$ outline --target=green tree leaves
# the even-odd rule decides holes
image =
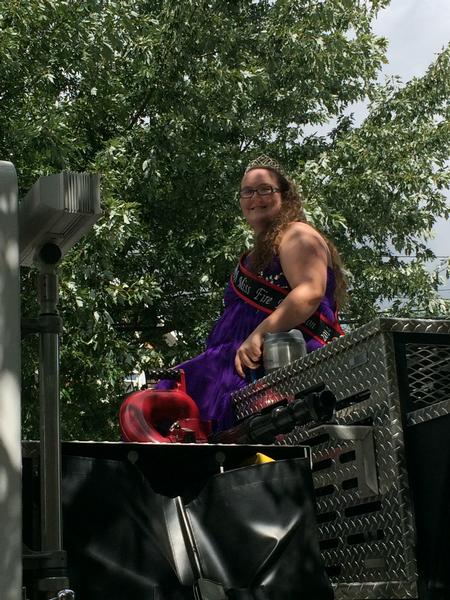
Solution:
[[[450,153],[449,118],[450,48],[446,48],[422,79],[414,79],[402,88],[394,80],[374,90],[369,115],[361,127],[337,133],[331,146],[326,148],[317,159],[307,162],[299,176],[306,194],[319,206],[323,217],[338,212],[346,226],[337,228],[330,223],[334,237],[346,258],[346,264],[352,275],[352,290],[349,314],[360,322],[375,314],[383,300],[393,301],[393,313],[410,314],[448,314],[448,304],[436,301],[437,281],[426,267],[433,255],[424,242],[429,236],[438,214],[448,218],[449,209],[444,191],[449,188],[450,178],[448,160]],[[394,256],[403,254],[404,260]]]
[[[249,242],[249,233],[240,217],[236,193],[245,164],[258,153],[274,154],[296,175],[304,190],[309,214],[336,242],[349,268],[353,292],[347,315],[358,322],[369,319],[386,299],[394,301],[393,310],[443,311],[435,300],[436,281],[423,267],[430,254],[422,242],[437,216],[447,214],[442,191],[448,184],[448,51],[444,52],[424,78],[402,87],[394,82],[380,87],[375,80],[385,59],[386,42],[371,32],[371,21],[388,0],[359,3],[354,0],[251,1],[199,0],[135,0],[74,2],[70,0],[4,1],[0,8],[0,145],[2,157],[14,161],[23,193],[42,174],[67,170],[101,171],[104,214],[91,233],[68,254],[61,266],[61,310],[65,326],[61,356],[64,436],[117,437],[117,411],[123,394],[122,378],[135,366],[172,364],[199,351],[212,322],[220,312],[223,286],[238,255]],[[36,402],[36,355],[31,340],[24,343],[24,397],[26,432],[33,431]],[[372,104],[368,120],[357,129],[343,111],[368,96]],[[28,315],[36,311],[31,273],[23,272],[23,306]],[[332,117],[338,123],[331,137],[304,136],[305,126],[325,124]],[[177,346],[168,347],[164,335],[173,330],[179,333]],[[410,255],[411,259],[394,258],[393,254]]]

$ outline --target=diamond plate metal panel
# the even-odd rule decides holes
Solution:
[[[450,342],[445,341],[438,351],[432,349],[422,340],[415,344],[417,334],[450,335],[450,321],[395,319],[377,319],[321,349],[271,374],[236,394],[233,399],[237,417],[242,419],[265,407],[321,384],[334,393],[337,400],[336,425],[370,429],[375,459],[374,475],[377,486],[370,487],[364,461],[370,453],[367,444],[363,449],[357,439],[337,439],[322,429],[306,425],[279,439],[278,444],[311,445],[314,484],[317,498],[317,521],[322,554],[338,600],[401,598],[417,598],[417,568],[414,549],[416,539],[406,463],[403,429],[406,422],[412,425],[447,410],[450,400],[434,404],[429,393],[426,407],[410,414],[406,420],[399,393],[398,366],[396,361],[397,333],[412,343],[407,352],[409,386],[422,398],[446,373],[445,353]]]
[[[427,406],[422,409],[408,413],[407,418],[407,425],[412,426],[420,424],[430,420],[434,419],[450,414],[450,398],[430,406]]]

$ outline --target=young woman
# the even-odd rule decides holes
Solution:
[[[298,192],[279,164],[266,156],[261,156],[247,167],[240,186],[240,203],[243,214],[255,235],[254,248],[242,257],[225,290],[224,301],[225,307],[208,338],[204,353],[178,366],[186,371],[187,393],[196,401],[203,419],[214,420],[216,431],[231,427],[234,423],[230,395],[245,385],[245,369],[255,369],[261,362],[265,334],[299,328],[305,337],[308,352],[315,350],[342,334],[336,313],[346,289],[339,257],[333,245],[313,227],[307,223]],[[158,387],[169,387],[164,381]]]

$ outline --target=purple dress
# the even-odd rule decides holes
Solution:
[[[223,430],[233,426],[235,422],[230,397],[232,393],[247,385],[247,382],[238,375],[234,367],[235,354],[241,344],[268,315],[252,306],[237,296],[228,282],[224,295],[224,311],[215,324],[206,342],[206,350],[201,354],[177,366],[185,370],[187,392],[198,405],[202,419],[214,421],[215,430]],[[318,310],[325,317],[331,322],[336,322],[336,308],[334,300],[335,280],[333,269],[328,268],[326,291]],[[272,283],[287,289],[291,289],[283,274],[278,257],[275,257],[271,265],[259,274]],[[308,353],[324,345],[304,332]],[[158,385],[158,389],[167,389],[172,384],[162,380]]]

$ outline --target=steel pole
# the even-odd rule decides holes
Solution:
[[[59,332],[40,332],[39,362],[40,412],[40,470],[41,492],[41,550],[62,550],[61,478],[60,418],[59,403]],[[58,284],[54,265],[51,272],[40,272],[39,277],[39,289],[40,317],[56,323],[60,321],[57,310],[58,294]]]

